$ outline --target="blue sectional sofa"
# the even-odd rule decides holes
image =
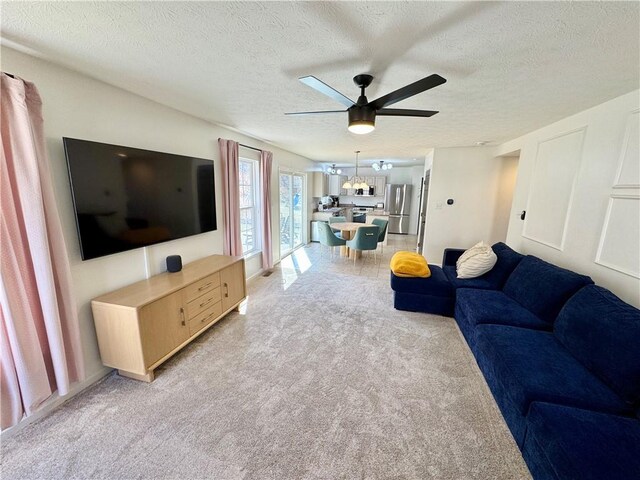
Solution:
[[[396,308],[441,314],[445,298],[451,302],[454,316],[534,477],[538,479],[640,479],[640,310],[625,303],[608,290],[594,284],[589,277],[552,265],[536,257],[520,255],[504,244],[495,244],[493,248],[499,260],[492,271],[476,279],[460,280],[455,277],[455,262],[463,250],[447,249],[442,267],[430,266],[436,272],[435,283],[430,285],[429,279],[390,279],[395,296],[400,295]],[[407,302],[402,289],[410,289],[411,302]],[[439,299],[434,312],[429,302],[434,298]]]

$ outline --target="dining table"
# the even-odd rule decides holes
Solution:
[[[330,227],[335,231],[340,231],[343,239],[348,240],[352,239],[356,232],[358,228],[368,226],[372,226],[371,224],[355,222],[339,222],[330,224]],[[353,258],[361,258],[362,252],[358,250],[351,249],[346,245],[342,246],[340,251],[342,256]]]

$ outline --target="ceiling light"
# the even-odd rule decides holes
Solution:
[[[375,111],[372,107],[362,106],[357,108],[352,107],[348,110],[349,120],[348,130],[353,133],[358,134],[367,134],[371,132],[375,129]]]
[[[333,166],[327,168],[327,173],[334,175],[340,175],[342,172],[342,170],[338,168],[337,169],[335,164],[331,165]]]
[[[372,164],[372,168],[376,171],[385,170],[389,170],[392,168],[392,164],[387,162],[386,164],[384,161],[379,161],[379,162]]]

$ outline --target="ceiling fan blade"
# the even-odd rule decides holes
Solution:
[[[335,110],[331,111],[320,111],[300,112],[290,112],[284,114],[286,115],[310,115],[317,114],[338,113],[343,113],[347,111],[345,110]]]
[[[437,74],[433,74],[429,76],[403,87],[377,99],[368,103],[370,106],[378,110],[430,89],[440,85],[446,82],[446,79]]]
[[[306,76],[299,78],[299,81],[325,95],[333,99],[347,107],[347,108],[352,106],[356,103],[344,95],[320,80],[313,76]]]
[[[384,108],[376,111],[376,116],[398,116],[421,117],[430,117],[440,112],[437,111],[417,110],[407,109],[384,109]]]

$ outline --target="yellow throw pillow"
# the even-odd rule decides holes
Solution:
[[[421,255],[415,252],[405,251],[399,251],[393,255],[390,263],[390,267],[395,276],[402,277],[417,277],[426,278],[431,276],[431,274],[426,259]]]

